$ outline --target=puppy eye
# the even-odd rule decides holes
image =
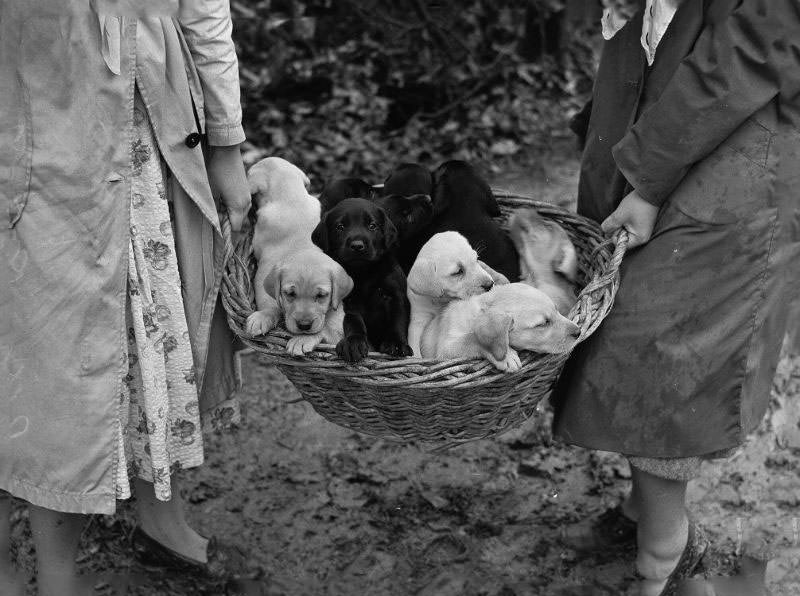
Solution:
[[[377,230],[378,227],[376,223],[375,222],[371,222],[368,227],[371,231],[373,231]]]
[[[456,271],[452,273],[452,276],[459,276],[464,274],[464,267],[460,265]]]
[[[284,294],[287,298],[292,299],[294,299],[296,296],[296,292],[293,290],[287,290],[289,291],[285,291]]]
[[[328,297],[328,294],[326,293],[319,293],[316,295],[316,299],[320,300],[324,299]]]
[[[345,227],[343,223],[339,223],[335,226],[335,230],[340,232],[344,230]]]
[[[552,324],[552,320],[548,319],[545,319],[544,321],[535,326],[535,327],[542,328],[547,327]]]

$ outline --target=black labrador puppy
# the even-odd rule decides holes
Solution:
[[[398,195],[402,196],[421,195],[432,195],[433,191],[433,178],[431,173],[428,169],[421,165],[416,163],[402,163],[393,170],[385,181],[382,193],[384,195]]]
[[[358,198],[369,199],[373,197],[374,191],[371,185],[362,179],[353,177],[345,177],[330,180],[326,183],[319,197],[321,208],[323,212],[331,209],[344,199],[351,198]]]
[[[336,346],[337,355],[345,361],[356,362],[364,358],[371,348],[396,357],[413,355],[406,338],[411,309],[406,294],[406,277],[395,259],[393,248],[397,240],[397,230],[384,210],[371,201],[358,198],[346,198],[325,213],[312,235],[313,242],[342,266],[354,281],[354,289],[345,299],[344,337]]]
[[[398,233],[397,252],[402,251],[404,246],[409,239],[414,237],[429,227],[433,219],[433,209],[431,197],[427,194],[415,194],[407,196],[392,194],[386,196],[376,197],[372,201],[384,210],[396,228]]]
[[[376,193],[372,186],[362,179],[349,177],[333,179],[326,184],[319,198],[323,213],[331,209],[347,198],[357,198],[370,199],[385,211],[399,233],[397,247],[401,250],[408,238],[417,234],[431,224],[433,215],[431,194],[432,190],[432,180],[430,172],[423,169],[429,181],[426,185],[414,184],[414,179],[419,177],[416,164],[403,164],[396,171],[404,171],[403,175],[395,179],[392,184],[401,190],[399,182],[403,182],[403,192],[399,194],[382,192]],[[425,193],[409,192],[415,188],[427,190]]]
[[[435,234],[444,231],[455,231],[461,233],[478,253],[482,261],[492,268],[506,276],[509,281],[518,281],[520,273],[518,255],[510,238],[493,218],[501,215],[501,211],[488,183],[480,177],[473,167],[465,161],[454,160],[443,163],[434,173],[434,189],[433,200],[434,220],[432,225],[427,231],[425,241]]]
[[[397,259],[403,271],[407,274],[412,266],[421,247],[428,239],[427,231],[436,215],[431,200],[430,204],[420,204],[419,199],[415,202],[414,197],[431,197],[433,193],[433,176],[427,168],[417,163],[402,163],[393,170],[385,181],[382,191],[382,197],[376,200],[388,201],[390,197],[405,197],[407,201],[411,201],[411,206],[393,199],[395,206],[384,206],[400,232],[400,239],[396,251]]]

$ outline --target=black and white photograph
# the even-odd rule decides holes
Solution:
[[[0,596],[800,596],[800,0],[0,0],[0,437]]]

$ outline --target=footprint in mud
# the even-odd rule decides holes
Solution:
[[[468,551],[468,546],[461,540],[452,534],[447,534],[434,539],[425,547],[424,554],[425,560],[434,565],[450,563],[466,559]]]

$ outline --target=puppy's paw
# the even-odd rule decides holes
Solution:
[[[263,335],[267,333],[277,326],[278,322],[278,317],[264,311],[254,311],[247,319],[245,329],[250,335],[254,336]]]
[[[357,362],[365,358],[369,351],[369,344],[365,335],[352,335],[343,339],[337,344],[336,349],[337,356],[341,359],[352,363]]]
[[[318,335],[300,335],[291,337],[287,342],[286,349],[288,353],[294,356],[302,356],[311,352],[318,346],[321,341],[321,337]]]
[[[493,361],[493,363],[499,370],[510,373],[519,371],[522,366],[521,360],[517,351],[509,347],[505,356],[502,360]]]
[[[402,341],[392,341],[388,340],[381,343],[379,351],[393,357],[407,357],[413,355],[413,351],[409,345]]]

